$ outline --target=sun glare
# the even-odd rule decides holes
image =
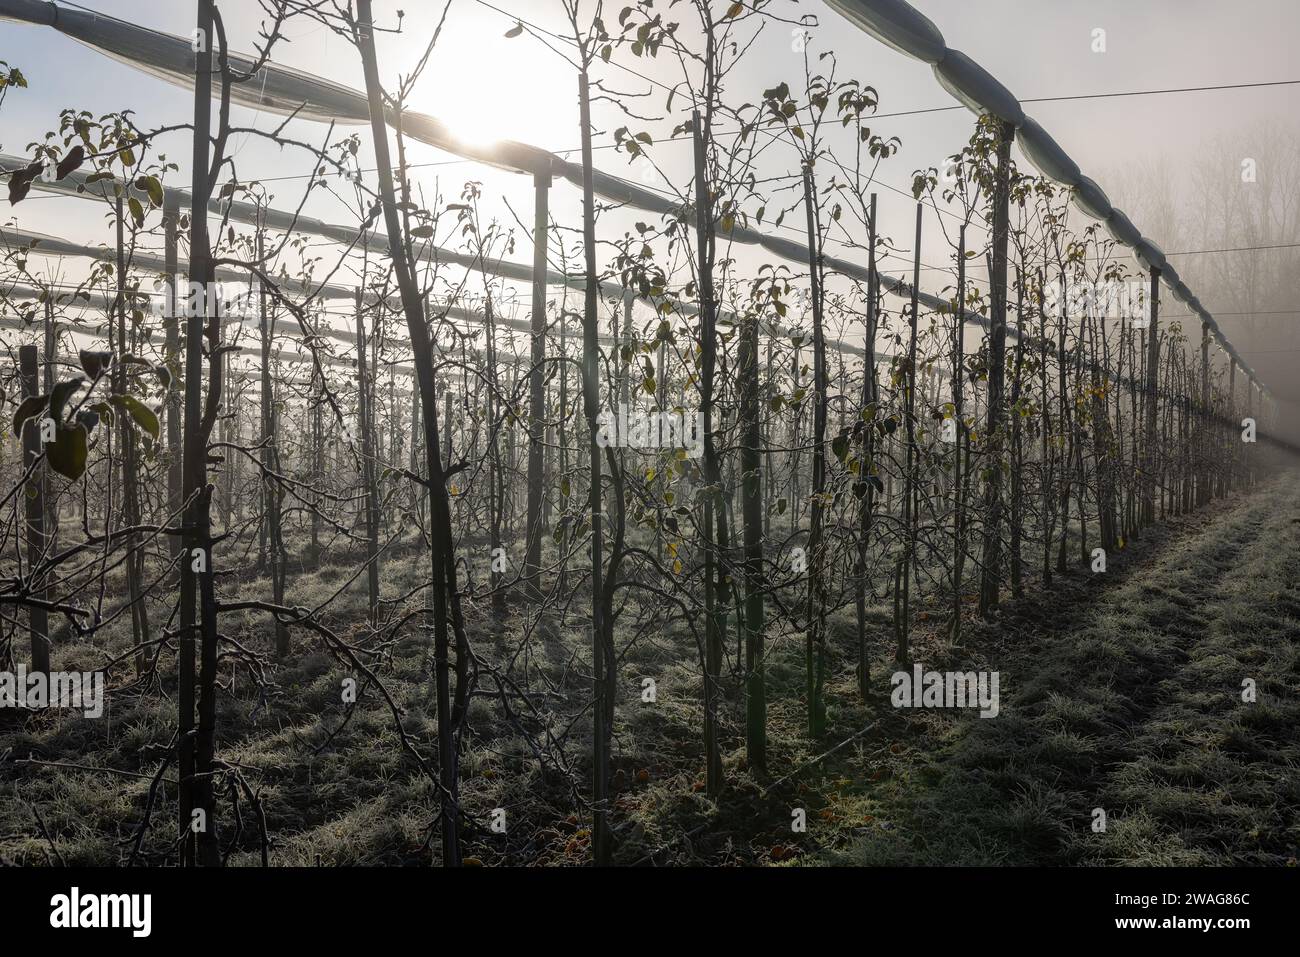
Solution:
[[[440,44],[414,103],[417,107],[444,122],[455,135],[470,145],[487,145],[500,140],[517,140],[548,148],[563,148],[576,134],[576,114],[571,121],[569,104],[576,100],[576,83],[567,64],[528,37],[506,38],[498,34],[475,42]]]

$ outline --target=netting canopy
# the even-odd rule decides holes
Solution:
[[[1193,293],[1187,288],[1155,242],[1142,236],[1125,213],[1112,205],[1102,188],[1088,178],[1042,126],[1026,115],[1016,97],[1001,83],[962,52],[947,47],[937,26],[904,0],[826,0],[833,9],[879,41],[911,57],[931,65],[941,86],[973,113],[993,115],[1017,128],[1017,139],[1025,156],[1044,176],[1071,188],[1073,203],[1090,216],[1103,222],[1116,240],[1132,249],[1137,260],[1146,268],[1157,270],[1173,295],[1199,317],[1225,351],[1261,389],[1262,384]]]
[[[182,87],[192,87],[196,56],[190,40],[97,14],[84,12],[41,0],[0,0],[0,19],[50,26],[127,64]],[[367,102],[362,93],[304,72],[267,62],[260,67],[253,82],[232,85],[231,99],[246,106],[288,116],[361,125],[370,123]],[[453,136],[443,123],[427,114],[404,111],[401,118],[403,132],[419,141],[461,157],[519,173],[556,175],[581,188],[583,168],[540,148],[513,141],[500,141],[488,145],[468,144]],[[662,215],[677,215],[685,203],[594,169],[594,191],[604,199]],[[780,257],[806,264],[809,252],[805,245],[736,224],[726,234],[730,240],[760,247]],[[868,268],[844,259],[824,257],[826,268],[864,283],[871,277]],[[884,291],[907,298],[913,293],[909,282],[879,273],[878,278]],[[952,311],[949,300],[917,291],[920,304],[939,312]],[[231,53],[231,68],[247,72],[254,68],[255,58]],[[297,229],[332,236],[332,232],[315,229],[299,216]],[[968,311],[966,319],[987,326],[984,317]],[[454,261],[457,254],[438,251],[446,261]],[[568,281],[557,275],[556,283]]]
[[[1072,188],[1074,202],[1087,214],[1105,223],[1116,238],[1132,248],[1141,264],[1159,270],[1174,296],[1198,316],[1241,369],[1262,388],[1257,377],[1152,241],[1141,236],[1123,211],[1113,207],[1102,188],[1082,174],[1078,166],[1040,125],[1027,116],[1012,92],[966,55],[947,47],[937,26],[903,0],[827,0],[830,6],[881,42],[932,66],[941,85],[972,112],[992,114],[1016,126],[1021,147],[1028,159],[1045,175]],[[184,88],[192,87],[198,42],[95,13],[74,9],[46,0],[0,0],[0,19],[49,26],[124,63]],[[231,99],[248,107],[314,121],[361,125],[370,123],[366,96],[341,84],[248,55],[230,53],[231,69],[255,75],[251,82],[231,85]],[[502,169],[535,175],[558,176],[581,188],[582,167],[536,146],[507,139],[484,145],[467,143],[454,136],[442,122],[426,113],[402,112],[402,131],[419,141],[458,156]],[[686,203],[593,169],[594,191],[604,199],[662,215],[676,215]],[[791,261],[807,262],[808,251],[805,245],[735,224],[726,234],[732,241],[758,246]],[[869,281],[869,268],[837,257],[823,257],[826,267],[856,281]],[[881,289],[905,298],[913,294],[909,282],[878,273]],[[916,291],[918,301],[933,311],[951,312],[950,300]],[[987,327],[987,318],[967,312],[967,319]],[[457,255],[439,251],[450,262]]]

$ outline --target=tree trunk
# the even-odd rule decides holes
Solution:
[[[864,351],[862,411],[870,410],[872,417],[862,425],[862,455],[859,478],[861,485],[858,520],[856,584],[856,605],[858,657],[857,676],[860,694],[865,702],[870,696],[870,669],[866,617],[866,595],[868,552],[875,499],[875,451],[877,392],[875,353],[877,291],[876,260],[876,222],[877,194],[871,193],[868,223],[868,271],[867,310],[864,334]]]
[[[113,391],[119,395],[126,394],[126,366],[122,358],[130,351],[126,331],[126,267],[123,197],[119,195],[116,201],[115,219],[116,239],[116,349],[112,373]],[[139,491],[137,477],[135,438],[131,418],[124,408],[119,408],[115,421],[120,463],[119,483],[122,505],[121,527],[132,528],[139,524]],[[133,541],[128,543],[124,563],[128,601],[131,611],[133,643],[136,647],[135,664],[137,674],[143,673],[149,663],[144,646],[149,640],[149,619],[142,592],[144,572],[142,546]],[[109,351],[114,350],[111,320],[110,319]],[[47,355],[46,366],[49,371],[51,357]],[[114,477],[110,472],[110,483]]]
[[[910,303],[908,348],[904,372],[904,422],[906,438],[906,462],[904,475],[902,512],[903,542],[902,554],[895,568],[894,626],[896,642],[895,661],[900,664],[907,662],[910,626],[910,587],[912,566],[916,544],[916,490],[915,473],[917,454],[915,411],[917,331],[919,306],[919,279],[923,208],[919,202],[916,207],[913,276]]]
[[[714,383],[716,361],[715,310],[713,283],[712,208],[707,177],[707,144],[702,115],[697,110],[693,117],[694,162],[697,248],[697,273],[700,301],[703,452],[705,481],[710,487],[703,496],[705,623],[704,714],[705,773],[706,793],[710,796],[718,796],[724,787],[718,727],[718,713],[721,695],[720,682],[723,642],[719,608],[726,600],[717,583],[719,572],[718,539],[715,528],[719,518],[721,477],[713,441]]]
[[[764,501],[762,491],[761,413],[758,366],[758,334],[760,319],[756,316],[748,319],[741,331],[740,354],[738,358],[740,389],[742,503],[745,562],[745,598],[744,613],[746,696],[746,750],[749,766],[757,775],[766,772],[766,710],[763,548]]]
[[[591,520],[593,689],[594,693],[593,816],[593,849],[596,866],[608,866],[612,856],[612,837],[608,821],[609,805],[610,727],[613,707],[612,638],[607,632],[603,603],[602,469],[599,444],[598,325],[598,307],[599,295],[596,260],[595,212],[589,82],[585,63],[579,75],[580,114],[583,174],[583,239],[586,274],[583,325],[582,390],[586,422],[590,471],[589,507]]]
[[[1021,544],[1023,522],[1022,453],[1022,420],[1019,410],[1022,383],[1024,327],[1023,322],[1023,307],[1024,293],[1022,272],[1017,265],[1016,274],[1016,339],[1010,401],[1011,432],[1010,547],[1010,572],[1012,596],[1017,599],[1023,597]]]
[[[207,481],[207,443],[221,394],[220,317],[206,315],[214,280],[207,226],[207,205],[210,194],[209,146],[214,49],[212,0],[199,0],[197,29],[204,48],[195,58],[194,124],[191,193],[189,282],[198,291],[196,307],[187,316],[183,485],[185,554],[181,566],[179,622],[180,649],[179,732],[181,797],[182,862],[220,865],[212,774],[215,751],[215,712],[217,636],[210,511],[212,490]],[[212,379],[205,409],[202,391],[205,324],[211,324],[213,353],[209,369]],[[200,634],[197,733],[194,729],[194,631]]]
[[[825,635],[826,621],[825,563],[823,537],[824,496],[826,483],[825,439],[828,391],[823,321],[822,264],[818,208],[812,169],[806,165],[803,173],[809,250],[810,283],[813,329],[814,375],[813,382],[814,422],[810,524],[808,547],[807,631],[805,658],[808,734],[814,738],[820,737],[825,731],[826,718],[823,698],[827,664]]]
[[[969,448],[969,435],[965,424],[964,403],[965,358],[964,353],[964,313],[966,282],[966,224],[962,224],[959,234],[958,253],[957,303],[954,319],[954,336],[952,360],[952,385],[955,427],[954,474],[954,515],[953,598],[951,636],[954,644],[960,644],[962,628],[963,577],[966,554],[966,516],[968,471],[963,460],[963,450]]]
[[[383,102],[374,43],[370,0],[358,0],[358,45],[363,65],[383,215],[409,335],[422,407],[431,509],[430,534],[436,694],[437,699],[443,866],[460,865],[458,818],[458,746],[453,728],[459,717],[453,712],[450,690],[449,612],[458,592],[448,497],[441,459],[433,359],[433,345],[423,311],[423,299],[416,284],[398,217]],[[457,628],[458,672],[467,665],[467,650]],[[457,709],[467,691],[462,680],[457,681]]]

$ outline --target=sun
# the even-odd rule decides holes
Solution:
[[[484,146],[500,140],[516,140],[554,150],[566,149],[577,139],[577,79],[570,65],[529,36],[504,37],[497,23],[478,22],[474,36],[468,37],[446,30],[414,95],[412,105],[446,124],[451,132],[469,145]]]

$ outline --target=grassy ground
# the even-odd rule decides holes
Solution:
[[[919,863],[1283,863],[1296,857],[1300,712],[1296,643],[1300,621],[1300,484],[1291,476],[1151,533],[1097,576],[1083,570],[1058,583],[1049,597],[1027,597],[990,625],[968,624],[962,649],[940,635],[939,614],[923,612],[912,640],[914,659],[931,668],[1000,671],[1002,714],[984,721],[968,712],[893,709],[888,705],[892,649],[886,608],[874,608],[873,703],[862,703],[852,670],[853,610],[832,616],[829,732],[817,742],[804,735],[802,632],[772,630],[768,637],[770,775],[760,780],[745,764],[740,689],[729,686],[722,733],[729,788],[717,803],[703,795],[699,653],[691,623],[664,613],[621,628],[614,768],[616,861],[626,864]],[[264,681],[227,645],[223,650],[217,750],[254,788],[266,816],[272,865],[421,864],[437,860],[436,793],[402,751],[392,716],[371,688],[351,713],[339,693],[348,671],[307,634],[297,631],[286,663],[272,662],[267,618],[223,616],[222,634],[263,655]],[[581,864],[589,861],[589,693],[587,643],[576,601],[529,631],[515,618],[496,626],[485,603],[466,609],[477,656],[530,690],[526,700],[506,692],[484,671],[462,741],[462,804],[482,828],[469,828],[466,853],[482,864]],[[127,667],[114,670],[108,721],[54,713],[0,712],[0,862],[15,864],[126,862],[139,835],[139,863],[170,862],[175,810],[174,765],[164,776],[148,827],[140,834],[152,782],[175,727],[173,658],[165,653],[160,687],[137,688]],[[401,711],[401,726],[432,763],[436,729],[427,636],[409,627],[382,644],[365,630],[364,579],[345,588],[355,555],[332,554],[333,565],[290,576],[289,602],[314,606],[342,587],[324,620],[366,650]],[[128,645],[129,622],[120,620],[90,641],[58,645],[55,667],[93,669]],[[232,865],[258,865],[261,854],[252,807],[241,797],[242,830],[223,790],[219,828]],[[384,599],[399,601],[422,579],[423,563],[410,553],[393,555],[384,566]],[[265,580],[234,575],[221,585],[226,596],[267,594]],[[495,808],[507,810],[505,835],[485,826]],[[1258,702],[1240,702],[1242,678],[1256,681]],[[1096,806],[1109,815],[1105,833],[1090,829]],[[641,701],[645,677],[656,679],[656,701]],[[807,831],[792,832],[792,814],[803,811]],[[539,763],[535,747],[557,741]]]
[[[951,717],[914,730],[906,745],[912,755],[876,794],[893,826],[874,829],[846,846],[829,850],[818,859],[859,864],[1295,865],[1300,844],[1300,487],[1292,476],[1152,535],[1132,558],[1118,566],[1095,600],[1069,614],[1070,627],[1055,627],[1056,609],[1027,607],[1011,613],[985,657],[1002,675],[1002,714],[995,719]],[[1256,702],[1241,700],[1245,679],[1255,682]],[[1095,808],[1106,811],[1105,831],[1093,830]]]

